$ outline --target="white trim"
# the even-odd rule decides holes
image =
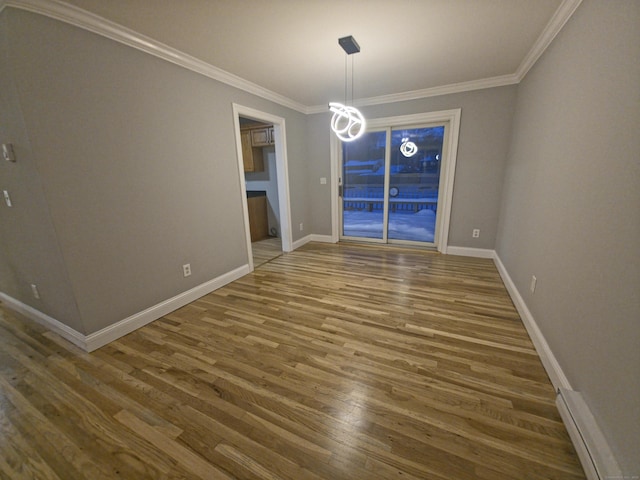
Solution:
[[[494,259],[496,255],[495,250],[466,247],[448,246],[446,253],[449,255],[464,256],[479,258],[487,258]]]
[[[571,390],[560,388],[556,400],[557,407],[573,443],[588,480],[602,480],[618,478],[625,478],[613,454],[611,449],[581,393]]]
[[[484,89],[510,85],[518,83],[517,78],[512,74],[499,76],[434,87],[429,88],[374,97],[365,98],[354,101],[354,105],[359,106],[366,106],[415,100],[419,99]]]
[[[506,75],[440,86],[410,91],[372,97],[357,99],[353,101],[353,105],[358,107],[378,105],[415,100],[432,97],[478,90],[509,85],[517,84],[519,81],[515,74]],[[308,107],[305,113],[310,114],[323,113],[328,111],[328,105],[317,105]]]
[[[143,326],[148,324],[177,309],[209,293],[250,273],[249,265],[244,265],[211,280],[144,310],[91,334],[86,336],[55,319],[1,292],[0,299],[6,306],[32,320],[48,328],[87,352],[93,351]]]
[[[293,251],[305,245],[310,242],[331,243],[336,243],[339,241],[331,235],[309,234],[293,242]]]
[[[234,128],[236,139],[236,148],[238,167],[238,176],[241,193],[241,199],[243,220],[245,231],[245,243],[247,254],[247,261],[250,272],[254,271],[254,267],[250,229],[248,210],[248,202],[246,190],[246,183],[244,175],[244,164],[242,148],[242,142],[240,130],[239,116],[236,105],[234,103],[232,107],[233,113]]]
[[[301,247],[312,241],[312,235],[310,234],[293,242],[292,247],[293,250],[296,250]]]
[[[336,243],[339,241],[336,239],[331,235],[310,234],[312,235],[309,235],[310,239],[310,241],[314,242],[327,243]]]
[[[544,52],[571,17],[583,0],[563,0],[558,8],[540,35],[515,72],[510,74],[433,87],[422,89],[354,100],[353,105],[359,107],[386,104],[465,92],[510,85],[519,84]],[[317,105],[306,108],[306,114],[322,113],[328,111],[327,105]]]
[[[285,121],[284,117],[276,122],[276,117],[263,117],[271,120],[274,124],[275,150],[277,175],[279,208],[280,230],[280,235],[282,239],[282,248],[285,253],[292,251],[292,234],[291,211],[291,203],[289,185],[289,175]]]
[[[288,162],[286,144],[286,132],[285,119],[259,110],[233,103],[232,107],[236,138],[236,146],[239,176],[241,191],[248,257],[249,270],[254,271],[248,213],[248,207],[246,195],[246,187],[239,119],[239,116],[273,124],[274,128],[274,135],[276,166],[280,227],[280,235],[282,242],[282,248],[284,252],[292,252],[292,232],[291,225]]]
[[[383,233],[381,241],[386,244],[390,243],[389,238],[389,212],[390,208],[389,201],[389,193],[391,178],[391,163],[392,131],[391,126],[387,126],[385,129],[385,142],[384,167],[385,171],[383,189],[383,214],[382,233]],[[344,222],[344,207],[342,210],[342,217]],[[342,160],[342,168],[344,168],[344,157]],[[437,225],[435,229],[437,232]]]
[[[340,214],[340,208],[338,192],[340,181],[339,163],[340,153],[340,143],[328,125],[329,130],[330,146],[330,191],[331,233],[332,243],[338,243],[340,236],[341,225]]]
[[[328,105],[307,106],[205,62],[139,33],[75,6],[56,0],[0,0],[0,13],[6,6],[28,11],[49,17],[89,31],[157,57],[212,79],[305,114],[328,112]],[[374,97],[364,98],[354,102],[356,106],[378,105],[502,86],[519,83],[542,54],[575,11],[583,0],[563,0],[551,19],[515,72],[499,76]]]
[[[531,49],[525,57],[515,73],[516,83],[520,83],[524,78],[528,72],[546,50],[557,35],[581,3],[583,0],[564,0],[562,2]]]
[[[495,254],[494,261],[499,273],[531,339],[555,390],[559,388],[572,389],[571,385],[538,326],[533,316],[527,306],[497,253]]]
[[[444,170],[442,171],[439,192],[438,208],[441,212],[437,217],[439,222],[436,228],[435,244],[438,251],[447,254],[448,244],[449,227],[453,197],[453,189],[456,168],[461,114],[461,108],[442,111],[369,119],[367,124],[370,129],[433,123],[438,124],[447,124],[446,133],[443,143]],[[340,153],[339,145],[337,146],[331,143],[331,187],[333,199],[331,203],[332,213],[332,238],[339,238],[340,210],[338,195],[338,178],[340,167],[339,157]]]
[[[572,387],[535,320],[497,253],[495,253],[494,261],[503,281],[540,358],[547,373],[558,395],[556,403],[564,423],[580,458],[582,465],[589,480],[603,480],[609,478],[623,478],[616,460],[610,447],[584,399],[580,393],[573,391]]]
[[[86,350],[86,339],[84,335],[59,321],[34,308],[19,301],[0,291],[0,300],[9,308],[38,323],[52,331],[79,347]]]
[[[461,109],[457,109],[444,112],[438,112],[446,116],[449,123],[449,128],[443,146],[443,156],[446,160],[444,172],[440,172],[444,177],[441,183],[445,188],[440,187],[439,196],[442,195],[442,200],[438,200],[439,203],[438,208],[442,208],[442,214],[437,216],[441,222],[440,227],[437,231],[437,250],[444,254],[447,254],[450,219],[453,200],[453,191],[457,160],[457,155],[460,125]]]
[[[5,6],[21,9],[67,23],[118,42],[215,80],[237,88],[249,93],[305,114],[307,107],[295,101],[189,55],[165,44],[109,20],[75,6],[67,4],[57,0],[5,0]]]
[[[199,298],[236,280],[251,272],[248,264],[233,270],[202,284],[124,319],[87,336],[86,337],[86,350],[91,352],[147,324],[152,322],[173,311],[194,301]]]

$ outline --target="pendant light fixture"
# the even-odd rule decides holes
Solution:
[[[358,139],[365,131],[366,123],[364,117],[358,109],[352,106],[347,106],[347,93],[348,89],[347,74],[347,59],[349,55],[360,52],[360,48],[358,44],[352,36],[344,37],[338,39],[338,43],[345,51],[345,103],[343,104],[336,102],[329,103],[329,108],[333,115],[331,122],[331,128],[339,139],[345,142],[349,142]],[[353,58],[352,56],[351,81],[351,102],[353,105]]]

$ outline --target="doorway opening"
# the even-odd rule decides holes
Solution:
[[[285,252],[291,251],[291,233],[289,211],[288,177],[285,141],[285,123],[283,118],[278,117],[234,104],[233,106],[236,131],[238,158],[243,199],[243,208],[247,241],[248,261],[251,271]]]

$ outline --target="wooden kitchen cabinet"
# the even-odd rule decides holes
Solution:
[[[266,194],[256,195],[254,194],[258,192],[247,192],[247,198],[249,222],[251,242],[253,242],[267,238],[269,235],[267,207],[267,199]]]
[[[241,130],[240,134],[241,138],[244,172],[257,172],[264,171],[264,167],[263,152],[261,147],[255,147],[252,145],[251,130]]]
[[[251,129],[251,143],[253,147],[258,147],[269,146],[274,145],[273,130],[273,126],[258,128]]]

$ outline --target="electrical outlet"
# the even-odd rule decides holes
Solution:
[[[327,178],[325,177],[321,177],[320,180],[320,184],[325,185],[327,184]]]
[[[537,279],[535,275],[534,275],[531,277],[530,290],[532,294],[535,293],[536,286],[537,282]]]
[[[304,227],[303,223],[300,223],[299,227],[300,231],[303,231]]]
[[[478,229],[473,229],[472,234],[472,238],[479,238],[480,234],[480,230]]]
[[[40,295],[37,286],[34,284],[30,284],[33,296],[36,299],[40,299]]]
[[[190,264],[184,264],[183,267],[183,273],[184,277],[187,277],[191,275],[191,268]]]
[[[9,143],[5,144],[2,144],[2,155],[5,160],[11,162],[16,162],[16,159],[13,147],[13,145]]]

